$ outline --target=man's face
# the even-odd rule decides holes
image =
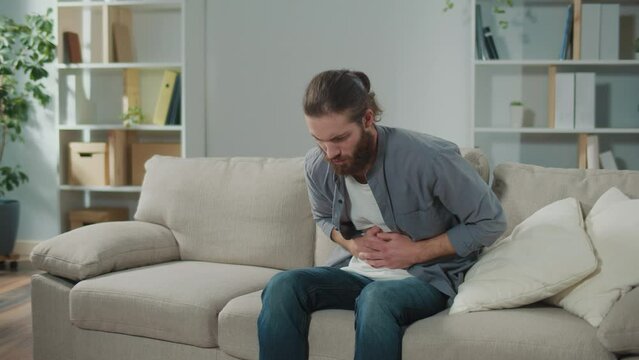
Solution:
[[[309,131],[325,155],[325,159],[331,166],[338,175],[365,175],[362,174],[374,155],[375,140],[370,131],[365,129],[363,121],[353,122],[349,119],[347,115],[335,113],[319,117],[306,117],[306,121]]]

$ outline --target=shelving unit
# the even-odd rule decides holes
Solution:
[[[58,43],[58,62],[56,69],[58,84],[58,95],[56,111],[59,139],[59,190],[61,231],[69,229],[68,216],[69,210],[96,207],[127,207],[131,219],[135,211],[141,187],[129,184],[117,186],[108,185],[100,186],[71,185],[67,175],[69,164],[69,142],[108,142],[109,133],[116,131],[126,131],[128,141],[144,143],[179,143],[181,150],[181,156],[202,154],[201,149],[187,150],[185,86],[189,80],[184,76],[186,44],[185,0],[142,0],[132,1],[102,0],[68,1],[58,0],[56,28]],[[181,125],[156,125],[151,123],[165,69],[181,72]],[[116,47],[113,28],[116,23],[126,27],[131,41],[132,61],[118,62],[114,52]],[[79,35],[82,63],[65,63],[63,36],[64,31],[73,31]],[[131,106],[139,106],[148,123],[127,127],[123,126],[120,116]],[[204,6],[202,1],[194,1],[194,8]],[[133,79],[126,75],[131,71],[135,71]],[[131,78],[135,85],[131,86]]]
[[[474,0],[472,4],[471,39],[473,59],[471,63],[471,86],[472,138],[475,146],[481,148],[489,157],[492,166],[508,161],[554,167],[573,168],[581,166],[579,160],[585,150],[579,143],[587,135],[598,135],[600,151],[612,150],[619,168],[639,170],[639,60],[635,59],[629,41],[639,37],[639,1],[585,0],[514,0],[514,7],[506,7],[504,15],[496,16],[492,10],[493,0]],[[575,51],[571,60],[559,60],[568,5],[573,4],[579,14],[582,5],[591,3],[620,4],[620,59],[580,59],[580,46],[572,46]],[[554,91],[553,72],[594,72],[596,81],[595,129],[564,129],[551,127],[552,103],[548,95]],[[475,4],[481,4],[483,25],[490,27],[500,56],[499,60],[479,60],[475,48]],[[510,120],[509,105],[511,101],[522,101],[525,109],[523,127],[513,127]],[[582,30],[580,21],[575,21],[573,27],[573,43],[578,44]],[[497,22],[501,19],[508,21],[508,28],[502,29]]]

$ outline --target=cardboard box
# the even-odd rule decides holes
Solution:
[[[181,156],[181,148],[179,143],[133,143],[131,146],[131,165],[132,185],[141,185],[144,177],[145,171],[144,165],[146,161],[154,155],[174,156],[177,157]]]
[[[128,208],[88,208],[84,209],[70,210],[69,213],[70,231],[82,226],[96,223],[112,221],[124,221],[128,220]]]
[[[107,148],[107,143],[88,143],[70,142],[69,147],[68,182],[72,185],[92,185],[103,186],[109,184],[108,177]]]

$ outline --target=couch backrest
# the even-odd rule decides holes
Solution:
[[[506,163],[496,166],[494,173],[493,190],[500,200],[506,214],[508,225],[503,237],[509,235],[515,226],[528,217],[537,210],[555,201],[569,197],[573,197],[581,201],[584,217],[588,213],[598,198],[611,187],[615,186],[631,198],[639,198],[639,171],[615,170],[588,170],[548,168],[531,165],[511,163]]]
[[[178,158],[155,156],[145,164],[146,171],[135,219],[163,225],[172,230],[178,242],[182,260],[195,260],[261,266],[282,269],[311,266],[314,258],[316,227],[312,218],[304,177],[303,158],[282,159],[260,158]]]

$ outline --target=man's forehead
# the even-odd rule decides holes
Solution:
[[[324,141],[339,137],[347,134],[353,130],[353,128],[356,124],[352,122],[347,118],[342,118],[327,116],[322,117],[307,117],[306,120],[310,133],[315,139]]]

